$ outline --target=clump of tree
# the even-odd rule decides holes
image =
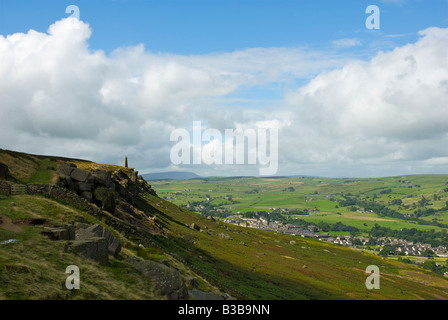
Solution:
[[[434,225],[443,228],[447,228],[448,224],[432,221],[428,221],[418,218],[421,216],[425,216],[434,214],[441,211],[445,211],[445,208],[440,209],[436,209],[430,208],[419,209],[414,212],[414,216],[406,215],[402,214],[396,210],[388,208],[386,205],[372,201],[366,201],[360,200],[343,194],[344,200],[339,201],[339,207],[353,207],[347,209],[352,210],[356,206],[364,208],[367,211],[371,210],[376,214],[383,217],[390,217],[404,220],[409,221],[414,221],[422,225]],[[418,203],[419,206],[425,206],[431,203],[423,196],[421,200]]]
[[[431,260],[428,260],[423,263],[423,268],[439,274],[443,274],[446,272],[448,272],[448,265],[437,264],[435,261]]]
[[[425,207],[427,205],[431,205],[431,204],[429,200],[430,199],[428,199],[423,196],[422,196],[421,200],[418,203],[419,206],[421,207]]]
[[[393,255],[396,253],[396,246],[389,246],[385,245],[379,253],[380,256],[384,256]]]
[[[429,243],[432,247],[443,246],[448,246],[448,235],[446,230],[441,230],[439,233],[432,229],[428,231],[424,230],[419,230],[415,228],[407,229],[409,228],[404,228],[400,230],[394,230],[388,227],[383,227],[375,224],[369,232],[369,236],[374,238],[387,237],[397,238],[402,239],[416,243]]]
[[[402,205],[402,200],[400,199],[394,199],[391,201],[391,205]]]
[[[100,204],[103,209],[113,213],[115,210],[115,203],[116,195],[114,191],[112,189],[104,187],[100,187],[96,189],[95,188],[94,195],[95,199],[100,202]]]

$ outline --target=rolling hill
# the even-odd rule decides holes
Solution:
[[[239,227],[182,208],[158,196],[157,191],[132,169],[76,160],[65,160],[51,157],[41,158],[18,152],[0,150],[0,162],[8,167],[7,180],[0,180],[0,209],[2,220],[0,227],[0,299],[173,299],[172,290],[161,285],[160,277],[169,273],[171,279],[182,279],[179,288],[185,285],[192,300],[198,290],[212,297],[262,300],[335,299],[448,299],[448,281],[441,276],[411,265],[379,257],[373,254],[295,236]],[[74,240],[55,240],[48,237],[45,230],[82,224],[107,228],[113,236],[121,241],[121,251],[115,256],[109,256],[106,263],[100,263],[66,248],[73,248]],[[68,265],[77,265],[81,271],[81,290],[67,290],[64,285],[67,275],[64,271]],[[380,290],[367,290],[365,269],[372,265],[378,266],[381,276]],[[92,177],[103,176],[109,177],[100,187]],[[79,175],[86,174],[85,182],[76,182],[74,169]],[[24,186],[24,190],[14,189],[12,185]],[[146,269],[139,267],[145,262],[151,267]],[[75,185],[67,183],[72,175]],[[20,190],[10,194],[6,190]]]
[[[200,178],[200,176],[196,175],[197,174],[191,172],[177,171],[171,171],[169,172],[163,172],[155,173],[143,174],[142,176],[145,180],[149,181],[156,180],[165,180],[169,179],[176,180],[187,180],[196,178]]]

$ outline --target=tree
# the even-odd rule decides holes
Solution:
[[[384,246],[382,250],[380,251],[379,255],[383,256],[392,255],[395,253],[395,246]]]
[[[422,256],[427,257],[434,257],[435,255],[435,253],[430,249],[426,249],[422,254]]]
[[[426,199],[423,195],[421,199],[418,203],[420,207],[423,207],[431,203],[428,201],[430,200]]]
[[[104,187],[100,187],[96,189],[95,188],[94,195],[95,199],[99,201],[100,201],[102,208],[112,213],[115,211],[115,194],[113,190],[109,188]]]

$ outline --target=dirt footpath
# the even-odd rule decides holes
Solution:
[[[11,219],[0,211],[0,219],[1,223],[0,224],[0,228],[1,228],[14,232],[21,232],[23,231],[22,227],[13,223]]]

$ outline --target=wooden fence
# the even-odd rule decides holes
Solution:
[[[26,185],[19,185],[15,184],[17,185],[11,185],[10,192],[11,195],[25,194],[26,192]]]

